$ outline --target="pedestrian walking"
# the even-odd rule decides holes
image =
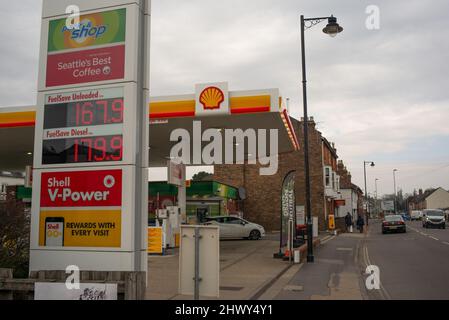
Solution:
[[[348,211],[346,217],[345,215],[345,219],[346,231],[350,233],[354,232],[353,231],[352,229],[353,227],[353,223],[351,214]]]
[[[364,228],[365,223],[363,217],[360,215],[358,215],[358,218],[356,223],[357,225],[357,227],[361,234],[362,232],[363,234]]]

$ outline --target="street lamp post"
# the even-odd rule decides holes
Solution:
[[[305,41],[304,36],[305,30],[325,20],[328,20],[328,24],[322,31],[334,38],[339,33],[343,31],[343,27],[339,26],[335,17],[304,18],[301,14],[301,25],[302,71],[303,97],[304,119],[303,125],[304,129],[304,154],[305,172],[306,194],[307,230],[307,263],[314,263],[313,246],[313,225],[311,213],[311,198],[310,183],[309,160],[308,118],[307,101],[307,81],[306,74],[305,51]]]
[[[394,169],[393,171],[394,187],[394,211],[396,215],[397,211],[397,203],[396,205],[397,200],[396,183],[395,173],[399,170],[398,169]]]
[[[364,161],[364,175],[365,193],[365,200],[367,216],[366,217],[366,223],[368,226],[369,222],[369,206],[367,198],[367,189],[366,172],[366,164],[370,164],[371,167],[374,167],[375,165],[373,161]]]

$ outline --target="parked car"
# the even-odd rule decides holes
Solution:
[[[446,219],[445,214],[443,210],[433,209],[426,209],[424,210],[423,211],[423,215],[422,224],[424,228],[435,227],[441,228],[444,229],[446,228]]]
[[[237,217],[225,216],[219,216],[215,217],[207,217],[204,225],[216,225],[219,227],[220,235],[220,239],[243,238],[253,240],[258,240],[265,236],[265,230],[262,226],[248,221]]]
[[[384,218],[384,219],[382,223],[382,233],[385,234],[388,232],[401,232],[405,233],[406,231],[406,225],[404,220],[401,215],[389,215]]]
[[[411,214],[410,216],[412,221],[416,220],[420,220],[422,217],[422,211],[418,210],[414,210],[410,212],[412,213]]]
[[[402,217],[404,221],[410,221],[411,219],[410,215],[408,215],[408,213],[403,212],[399,214],[402,216]]]

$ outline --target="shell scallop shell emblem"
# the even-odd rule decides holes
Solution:
[[[224,102],[225,96],[222,90],[216,87],[209,87],[205,89],[204,89],[199,98],[200,103],[202,104],[205,110],[208,110],[219,109],[222,103]]]

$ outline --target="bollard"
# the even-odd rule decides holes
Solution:
[[[294,262],[295,264],[299,264],[301,260],[300,257],[300,250],[295,250],[294,253]]]

